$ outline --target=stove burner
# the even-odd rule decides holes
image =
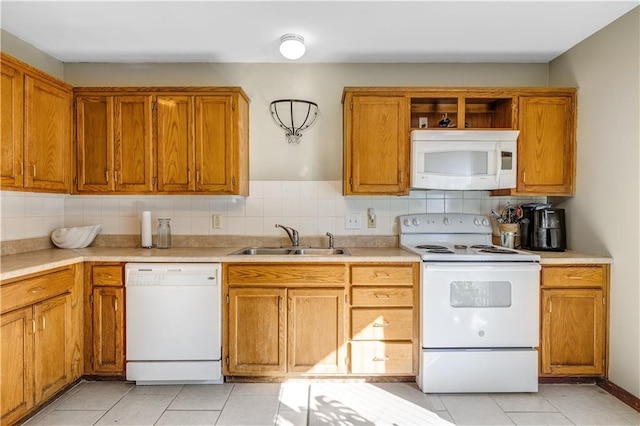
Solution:
[[[450,254],[454,253],[454,252],[444,247],[440,248],[430,249],[426,251],[429,253],[448,254]]]
[[[478,250],[481,252],[487,253],[506,254],[516,254],[517,252],[511,250],[494,247]]]
[[[446,250],[447,248],[443,246],[439,245],[432,245],[426,244],[428,245],[418,245],[415,247],[419,249],[434,250]]]
[[[492,249],[495,247],[491,245],[487,245],[479,244],[477,245],[470,246],[472,247],[470,248],[479,249]]]
[[[456,249],[459,249],[463,250],[467,249],[467,245],[459,244],[458,244],[454,245],[455,250]]]

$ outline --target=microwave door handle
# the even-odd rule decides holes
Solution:
[[[500,178],[501,170],[501,144],[498,142],[496,145],[496,172],[495,174],[496,178],[496,182],[499,182]]]

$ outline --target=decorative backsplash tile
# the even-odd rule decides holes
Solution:
[[[410,196],[342,196],[342,181],[251,181],[249,197],[228,196],[178,195],[173,196],[157,195],[144,196],[106,195],[100,196],[47,194],[0,191],[2,208],[0,241],[5,241],[48,236],[54,229],[64,226],[102,225],[101,235],[126,235],[139,234],[139,219],[142,211],[151,210],[154,224],[157,218],[171,218],[172,233],[176,235],[235,235],[280,236],[284,233],[274,225],[278,223],[298,229],[302,236],[324,235],[327,231],[339,235],[394,235],[398,234],[396,217],[403,214],[433,212],[457,212],[487,214],[493,209],[499,210],[508,203],[545,202],[547,197],[490,197],[488,191],[411,191]],[[360,213],[362,221],[362,229],[345,229],[345,216],[351,213]],[[368,208],[375,208],[377,220],[376,228],[368,228],[366,220]],[[213,214],[221,216],[221,228],[213,228]]]

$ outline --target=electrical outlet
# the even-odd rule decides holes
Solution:
[[[212,217],[212,228],[215,229],[221,229],[222,227],[222,218],[220,214],[213,214]]]
[[[348,213],[345,218],[345,228],[348,229],[361,229],[362,227],[362,217],[360,213]]]
[[[376,212],[374,208],[369,208],[367,212],[367,220],[368,228],[376,228],[377,224],[377,217]]]

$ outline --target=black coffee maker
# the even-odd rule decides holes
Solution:
[[[566,237],[565,214],[564,209],[553,208],[550,204],[530,203],[521,206],[522,212],[522,218],[520,221],[521,245],[523,249],[546,251],[566,251]]]

